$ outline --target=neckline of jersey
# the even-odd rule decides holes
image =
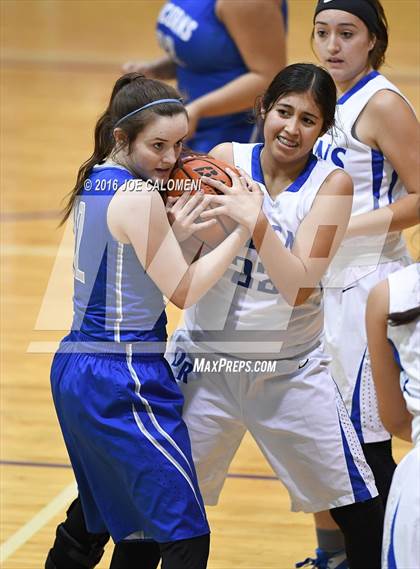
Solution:
[[[377,70],[373,70],[363,77],[337,100],[337,105],[342,105],[369,82],[381,74]]]
[[[125,167],[115,163],[111,162],[105,162],[101,164],[95,164],[92,169],[92,171],[99,171],[109,169],[116,169],[121,170],[128,173],[134,178],[133,174],[126,168]]]
[[[290,185],[273,199],[270,195],[266,186],[261,164],[261,153],[264,146],[263,142],[255,145],[252,151],[252,160],[251,164],[252,174],[252,178],[259,183],[263,185],[266,189],[267,194],[273,202],[281,195],[286,192],[290,192],[294,193],[300,190],[309,177],[316,164],[318,161],[317,157],[312,153],[310,153],[307,161],[304,167],[298,176]]]

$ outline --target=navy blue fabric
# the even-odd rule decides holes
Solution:
[[[181,418],[183,398],[163,355],[143,356],[114,355],[106,358],[89,354],[67,354],[57,353],[54,359],[51,372],[51,383],[55,406],[78,485],[88,530],[93,533],[108,531],[116,542],[137,531],[143,531],[145,536],[160,542],[185,539],[205,534],[209,531],[193,465],[187,428]]]
[[[217,17],[215,11],[216,0],[172,0],[164,5],[160,13],[157,26],[157,35],[162,46],[177,63],[177,76],[178,88],[187,103],[223,86],[227,83],[249,71],[236,45],[223,24]],[[249,111],[201,119],[195,136],[187,142],[194,151],[205,152],[221,142],[249,142],[254,126],[252,119],[252,108]],[[287,0],[279,0],[279,7],[287,23]]]

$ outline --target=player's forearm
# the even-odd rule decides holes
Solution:
[[[265,269],[273,283],[289,305],[294,306],[302,303],[308,298],[319,279],[313,278],[308,273],[302,261],[285,247],[273,230],[267,220],[264,214],[260,214],[252,235],[253,242],[263,263]],[[306,289],[304,293],[299,294],[300,289]]]
[[[351,218],[345,238],[360,236],[385,234],[392,231],[399,231],[413,226],[419,223],[419,196],[416,194],[410,194],[392,204],[367,213],[356,215]]]
[[[234,257],[249,238],[249,232],[243,226],[238,226],[218,247],[193,263],[188,269],[178,286],[171,299],[175,304],[181,308],[186,308],[196,303],[225,273]]]
[[[224,86],[209,93],[191,102],[189,106],[193,106],[200,117],[211,117],[240,112],[253,107],[255,102],[256,97],[262,94],[266,88],[270,79],[265,75],[252,72],[249,72],[228,83]]]
[[[150,69],[155,79],[166,80],[175,79],[176,75],[176,64],[169,56],[165,56],[150,63]]]

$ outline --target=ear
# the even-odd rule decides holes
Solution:
[[[113,130],[113,134],[115,142],[118,144],[122,145],[127,143],[127,137],[126,133],[120,128],[118,127]]]
[[[373,50],[376,44],[377,40],[376,36],[374,34],[370,34],[369,51],[370,53]]]
[[[260,113],[259,113],[261,118],[264,120],[265,120],[266,116],[266,111],[262,106],[260,109]]]

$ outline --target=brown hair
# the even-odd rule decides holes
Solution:
[[[178,91],[173,87],[157,80],[148,79],[139,73],[127,73],[118,79],[114,85],[108,106],[96,123],[94,134],[94,149],[92,154],[79,168],[75,185],[68,195],[68,200],[63,210],[61,225],[67,220],[71,213],[77,195],[83,187],[84,182],[89,176],[94,165],[103,163],[115,148],[116,144],[113,134],[116,123],[131,112],[151,102],[161,99],[181,99]],[[171,116],[182,112],[186,113],[185,107],[177,103],[168,102],[157,105],[126,118],[117,126],[125,132],[127,141],[123,146],[128,145],[129,150],[136,137],[156,115],[163,116]]]
[[[376,29],[369,29],[370,35],[375,37],[376,39],[375,45],[369,54],[369,60],[372,66],[375,70],[379,69],[385,62],[385,55],[388,45],[388,24],[384,9],[380,1],[381,0],[365,0],[370,3],[377,13],[378,19]]]

